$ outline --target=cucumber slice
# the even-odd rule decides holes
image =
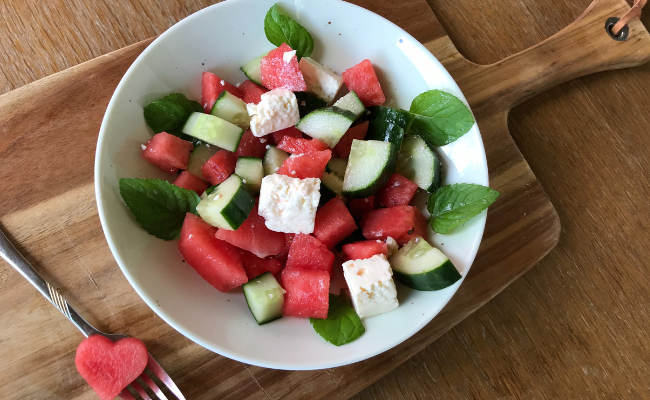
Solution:
[[[422,291],[429,291],[440,290],[452,285],[460,279],[461,275],[449,259],[438,249],[432,246],[424,239],[420,237],[416,237],[410,241],[394,255],[389,259],[395,278],[405,285],[414,289]]]
[[[359,118],[367,110],[355,92],[353,90],[335,102],[333,106],[352,112],[355,115],[355,119]]]
[[[360,140],[354,139],[352,145],[349,160],[345,173],[343,184],[343,196],[350,198],[365,198],[376,193],[380,188],[384,186],[394,171],[397,158],[397,150],[395,145],[390,142],[383,142],[371,140]]]
[[[321,178],[321,183],[323,184],[338,196],[342,196],[343,179],[333,173],[324,172]]]
[[[412,134],[405,137],[399,154],[396,168],[396,172],[417,184],[418,187],[429,192],[433,192],[440,187],[442,176],[441,162],[434,149],[430,146],[420,137]]]
[[[258,325],[262,325],[282,317],[282,310],[284,302],[284,291],[275,278],[269,271],[250,280],[241,286],[248,306]]]
[[[206,181],[202,171],[202,166],[215,154],[221,149],[216,146],[211,145],[204,143],[196,145],[192,152],[188,164],[188,171],[194,175]]]
[[[262,159],[253,157],[240,156],[236,163],[235,174],[241,178],[243,183],[247,186],[250,192],[254,194],[259,193],[261,187],[261,183],[264,176],[264,171]]]
[[[383,120],[399,126],[404,130],[404,134],[408,133],[415,117],[414,115],[407,111],[392,108],[384,106],[372,106],[367,109],[368,113],[366,119],[371,120]]]
[[[287,159],[289,158],[289,154],[282,150],[278,149],[274,146],[269,146],[264,156],[263,161],[263,166],[265,175],[271,175],[275,173],[283,163]]]
[[[307,90],[326,102],[330,103],[334,100],[344,83],[343,78],[337,74],[331,69],[321,64],[309,57],[302,57],[299,63],[299,67],[306,84]]]
[[[214,145],[230,151],[235,152],[239,144],[239,142],[244,131],[245,130],[221,118],[208,114],[194,112],[191,115],[183,128],[183,133],[201,140],[212,145]]]
[[[333,158],[327,163],[326,170],[328,172],[330,172],[339,177],[343,179],[348,162],[348,159]]]
[[[259,85],[262,85],[261,76],[261,59],[268,54],[268,52],[250,61],[244,65],[240,67],[240,68],[247,78]]]
[[[327,144],[330,148],[334,148],[340,139],[347,131],[355,119],[355,115],[349,111],[336,107],[327,107],[313,111],[303,118],[296,124],[296,128],[313,138],[317,139]]]
[[[300,118],[302,118],[313,111],[317,109],[322,108],[327,106],[326,102],[311,94],[306,92],[294,92],[297,100],[299,111]]]
[[[213,115],[227,121],[244,129],[248,129],[250,125],[250,118],[244,101],[224,90],[218,97],[211,111],[211,115]]]
[[[239,176],[234,174],[216,187],[205,199],[201,200],[197,207],[198,214],[209,224],[216,227],[228,230],[237,230],[246,219],[252,210],[254,203],[254,199],[248,191]]]
[[[218,186],[217,184],[206,189],[200,196],[201,200],[206,199]]]
[[[369,121],[368,129],[364,140],[374,140],[394,143],[399,151],[400,147],[401,147],[404,134],[404,129],[397,125],[387,121],[378,119],[373,119]]]

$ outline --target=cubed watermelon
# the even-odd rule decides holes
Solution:
[[[284,296],[283,315],[288,316],[308,318],[318,318],[323,319],[327,318],[329,303],[329,296],[330,276],[328,272],[320,270],[290,270],[286,268],[282,271],[281,278],[281,283],[286,292]]]
[[[376,196],[372,195],[368,198],[356,199],[348,199],[348,208],[351,214],[355,220],[360,220],[364,214],[375,209],[375,197]]]
[[[200,217],[187,212],[182,228],[178,245],[181,254],[188,264],[193,267],[199,275],[219,291],[226,292],[247,282],[248,278],[244,269],[239,249],[215,237],[217,229],[206,223]]]
[[[285,246],[283,250],[278,255],[270,257],[280,260],[285,266],[287,260],[289,251],[292,243],[294,239],[295,235],[294,233],[284,233],[285,237]]]
[[[271,258],[259,258],[254,254],[242,249],[241,253],[243,266],[246,272],[248,279],[252,279],[266,272],[271,272],[276,278],[279,278],[280,273],[283,268],[283,264],[280,260]]]
[[[209,183],[197,177],[188,171],[182,171],[179,175],[174,181],[173,184],[179,187],[184,188],[190,190],[194,190],[199,196],[210,186]]]
[[[352,234],[357,228],[356,222],[339,196],[335,196],[319,209],[316,214],[314,230],[313,235],[323,243],[327,248],[332,249],[338,243]]]
[[[306,85],[295,54],[286,62],[284,54],[293,50],[285,42],[279,47],[271,51],[261,59],[260,69],[263,86],[271,90],[281,88],[293,91],[306,91]]]
[[[289,136],[285,136],[277,146],[277,148],[285,151],[292,154],[311,154],[320,151],[328,150],[329,149],[328,145],[316,139],[312,139],[298,138]]]
[[[355,139],[360,140],[364,139],[368,129],[369,121],[365,121],[348,129],[348,131],[344,134],[336,145],[335,149],[339,158],[348,158],[350,153],[352,142]]]
[[[324,172],[327,164],[331,158],[331,150],[326,150],[308,154],[296,156],[292,156],[284,161],[276,173],[281,174],[295,178],[303,179],[308,178],[320,178]]]
[[[346,244],[342,246],[342,250],[347,256],[351,260],[366,259],[378,254],[383,254],[388,257],[388,248],[386,243],[378,240],[369,240]]]
[[[366,107],[383,104],[386,100],[373,66],[367,58],[360,63],[348,69],[342,73],[344,81],[349,90],[354,90],[362,102]]]
[[[148,161],[155,165],[163,171],[174,174],[180,169],[187,169],[190,155],[193,148],[193,144],[178,137],[164,132],[160,132],[152,137],[146,144],[142,151],[142,157]]]
[[[418,188],[417,184],[403,176],[396,173],[393,173],[386,184],[379,190],[378,195],[380,205],[387,207],[390,207],[400,205],[409,205],[416,193]]]
[[[205,113],[210,113],[216,100],[221,92],[225,90],[239,98],[243,98],[243,93],[236,87],[212,73],[205,71],[202,75],[202,97],[201,104],[204,108]]]
[[[331,272],[335,256],[327,247],[316,238],[308,234],[296,234],[290,248],[286,265],[286,269],[315,270],[322,270],[327,272]]]
[[[269,143],[267,138],[261,137],[257,137],[252,134],[251,130],[246,130],[242,135],[242,136],[235,154],[237,157],[241,156],[250,157],[263,158],[266,152],[266,147]]]
[[[415,230],[415,213],[412,206],[396,206],[392,207],[379,209],[367,212],[362,219],[360,223],[362,230],[363,236],[367,239],[371,240],[376,239],[384,240],[388,237],[399,238],[408,234],[412,234]]]
[[[273,132],[271,134],[272,138],[273,136],[273,141],[276,146],[280,143],[285,136],[300,138],[304,137],[303,136],[302,132],[297,129],[298,128],[293,127],[289,127],[279,131]]]
[[[283,233],[271,231],[266,227],[264,218],[258,214],[258,202],[257,200],[248,217],[240,227],[236,230],[219,229],[216,234],[216,238],[220,239],[240,248],[248,251],[261,258],[277,255],[282,252],[285,247],[286,241],[285,237]]]
[[[201,167],[203,175],[208,181],[214,185],[220,184],[233,174],[236,166],[237,158],[234,153],[222,149],[216,153]]]
[[[426,239],[428,236],[427,230],[427,226],[428,226],[426,217],[416,207],[412,207],[415,215],[415,227],[414,231],[410,234],[406,234],[396,238],[396,240],[399,246],[403,246],[407,243],[412,239],[416,237],[421,237]]]
[[[261,95],[269,91],[261,86],[256,84],[250,80],[246,80],[240,84],[238,88],[243,94],[242,99],[245,103],[250,104],[248,103],[257,104],[261,101]]]

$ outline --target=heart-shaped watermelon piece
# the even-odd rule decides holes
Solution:
[[[102,400],[113,400],[129,384],[142,374],[148,362],[148,352],[143,342],[135,338],[126,338],[113,342],[109,339],[100,335],[91,335],[79,344],[75,359],[77,370]]]

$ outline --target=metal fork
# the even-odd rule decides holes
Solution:
[[[99,331],[81,317],[53,287],[39,275],[8,239],[0,229],[0,256],[6,261],[33,285],[48,300],[76,326],[85,337],[95,334],[103,335],[113,341],[128,337],[120,334],[107,334]],[[147,373],[155,375],[178,400],[186,400],[170,377],[149,353],[148,358],[148,363],[143,373],[120,393],[120,397],[124,400],[136,400],[130,392],[136,393],[144,400],[151,400],[151,396],[145,391],[145,387],[155,394],[161,400],[169,400]]]

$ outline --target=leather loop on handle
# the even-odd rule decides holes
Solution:
[[[642,9],[646,4],[648,0],[636,0],[636,1],[630,10],[622,16],[618,22],[612,27],[611,31],[613,35],[617,36],[620,32],[632,19],[640,17]]]

